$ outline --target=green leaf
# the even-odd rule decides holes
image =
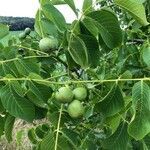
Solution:
[[[36,126],[35,133],[36,134],[38,138],[43,139],[45,134],[45,132],[43,130],[41,125],[40,124],[37,128]]]
[[[82,21],[85,26],[92,34],[98,36],[96,35],[100,34],[103,40],[108,47],[112,49],[120,45],[121,45],[122,41],[122,33],[118,20],[116,16],[112,11],[106,9],[102,9],[100,10],[91,12],[84,16],[84,19]]]
[[[87,35],[85,34],[86,32],[85,27],[82,26],[82,34],[77,33],[69,35],[71,36],[69,40],[69,49],[68,49],[71,56],[75,62],[83,68],[91,67],[95,67],[99,64],[99,60],[100,54],[98,42],[96,38],[92,35],[91,34]],[[81,29],[81,26],[80,27]]]
[[[137,0],[137,2],[142,3],[146,2],[146,0]],[[132,0],[134,1],[136,0]]]
[[[10,115],[8,115],[6,119],[4,128],[5,134],[5,136],[8,142],[11,142],[12,140],[12,132],[15,121],[15,117],[14,117]]]
[[[64,137],[65,141],[67,141],[67,142],[71,144],[69,145],[73,148],[72,149],[78,150],[77,146],[76,145],[78,144],[78,140],[79,134],[75,132],[72,130],[67,129],[63,129],[61,132],[63,137]]]
[[[41,10],[38,9],[38,10],[35,17],[35,22],[34,26],[35,32],[39,34],[40,37],[43,37],[44,36],[44,32],[43,34],[44,31],[43,31],[44,27],[42,27],[41,18]]]
[[[132,79],[132,72],[128,70],[124,71],[126,72],[122,72],[124,73],[120,75],[120,79]],[[127,81],[124,81],[120,83],[120,86],[123,87],[126,82]]]
[[[35,118],[33,119],[38,120],[45,118],[47,113],[47,109],[42,108],[40,107],[36,107],[35,105]]]
[[[34,118],[35,114],[35,109],[32,103],[28,100],[20,95],[18,95],[18,94],[15,90],[13,86],[13,83],[11,82],[7,83],[1,90],[1,100],[4,107],[10,114],[16,117],[18,117],[27,121],[32,122]]]
[[[31,102],[35,104],[37,106],[41,108],[46,108],[47,106],[47,105],[43,100],[42,98],[41,100],[41,94],[40,97],[38,97],[39,93],[40,93],[38,89],[34,86],[35,85],[31,83],[30,86],[30,88],[27,94],[27,95]]]
[[[92,23],[94,22],[93,21],[92,18],[85,17],[82,21],[83,25],[90,31],[93,36],[97,37],[99,32],[99,31],[96,25]]]
[[[0,116],[0,139],[1,137],[4,133],[4,127],[5,121],[4,117]]]
[[[50,128],[49,123],[45,123],[43,124],[42,125],[42,129],[46,134],[48,132]]]
[[[114,134],[107,138],[102,142],[102,147],[106,149],[117,150],[127,150],[127,149],[129,138],[127,131],[127,124],[125,124],[121,123],[120,126],[119,126]]]
[[[41,142],[40,145],[40,150],[47,150],[45,149],[52,150],[56,149],[59,150],[70,150],[70,148],[72,149],[68,143],[68,139],[67,141],[65,137],[64,139],[64,137],[59,135],[58,142],[59,143],[56,143],[55,136],[53,132],[51,131],[50,130]]]
[[[24,137],[23,137],[25,132],[24,129],[19,129],[16,134],[15,138],[16,144],[17,146],[21,146],[22,145],[22,141]]]
[[[93,10],[92,7],[93,0],[84,0],[82,10],[84,13],[85,14]]]
[[[106,121],[107,127],[108,125],[111,130],[112,135],[117,129],[120,123],[121,119],[121,115],[119,114],[117,114],[113,116],[107,118]]]
[[[28,133],[28,137],[30,141],[34,144],[37,144],[38,142],[35,132],[34,128],[30,128],[32,129],[29,129]]]
[[[143,108],[144,110],[146,109],[150,111],[150,88],[142,79],[142,81],[135,83],[135,84],[132,89],[132,93],[133,105],[135,109],[137,106],[137,105],[142,106],[141,110],[141,112]],[[139,105],[139,103],[141,104],[142,102],[142,105]],[[139,108],[138,110],[140,110]]]
[[[78,15],[75,5],[73,0],[50,0],[51,4],[55,5],[68,4],[70,7],[73,10],[76,15]],[[47,0],[42,0],[44,3],[43,4],[47,2],[44,2],[44,1],[47,1]],[[49,2],[49,1],[48,2]]]
[[[101,53],[105,54],[106,53],[110,52],[111,50],[112,49],[108,47],[102,38],[100,34],[99,33],[98,38],[99,44],[101,49]]]
[[[46,149],[50,150],[54,150],[55,143],[54,134],[52,131],[49,131],[47,135],[45,136],[40,145],[40,150],[46,150]]]
[[[69,50],[68,48],[70,54],[75,62],[81,66],[83,68],[87,68],[88,66],[88,55],[86,46],[82,39],[80,37],[72,35],[70,43],[70,45]]]
[[[143,4],[140,3],[136,0],[114,0],[115,4],[124,9],[131,14],[132,17],[136,20],[142,25],[145,26],[149,24],[147,21],[145,12],[145,8],[144,8]]]
[[[99,60],[100,54],[98,42],[95,37],[81,34],[79,36],[80,40],[81,38],[84,43],[85,43],[88,55],[88,66],[92,67],[96,67],[99,63]]]
[[[143,149],[145,150],[149,150],[150,148],[150,134],[149,134],[144,138],[144,142],[147,148],[148,149]]]
[[[47,37],[45,36],[50,35],[56,37],[57,37],[57,33],[58,35],[57,30],[57,29],[53,22],[43,17],[44,16],[39,13],[43,13],[39,11],[41,10],[38,10],[36,15],[34,29],[35,27],[35,31],[39,34],[40,37],[44,37],[42,36]]]
[[[4,62],[6,63],[1,63],[0,66],[0,71],[1,69],[0,75],[3,76],[4,76],[8,74],[12,74],[14,76],[18,76],[19,74],[17,69],[14,63],[15,62]],[[7,54],[3,54],[7,56],[5,59],[7,60],[8,59],[12,59],[8,57],[10,57],[10,54],[12,56],[10,53],[9,55],[9,51],[8,53],[5,49],[4,52]],[[15,56],[12,58],[13,59]]]
[[[150,46],[143,48],[142,52],[142,56],[143,60],[148,67],[150,67]]]
[[[55,27],[54,23],[47,19],[43,18],[42,17],[41,22],[42,28],[44,32],[45,37],[46,35],[50,35],[54,37],[57,37],[58,33],[56,26]]]
[[[103,100],[95,105],[95,109],[100,112],[106,117],[112,116],[116,114],[121,111],[121,110],[124,106],[124,101],[121,90],[117,84],[113,85],[113,86],[109,92],[103,99]]]
[[[49,3],[50,4],[42,5],[42,10],[47,19],[48,19],[54,23],[58,29],[59,31],[63,33],[66,29],[66,22],[64,17],[53,5]]]
[[[8,25],[0,24],[0,39],[4,38],[8,33],[9,35],[9,26]]]
[[[54,113],[48,112],[47,114],[47,118],[48,118],[50,122],[51,120],[51,124],[56,127],[57,127],[57,125],[59,117],[59,113],[57,112],[52,112]]]
[[[132,78],[132,74],[131,71],[127,70],[122,74],[121,73],[120,79],[131,79]]]
[[[58,5],[65,4],[64,0],[50,0],[50,2],[54,5]]]
[[[86,108],[85,106],[84,116],[87,120],[93,115],[94,111],[93,112],[94,107],[88,106]]]
[[[67,64],[69,69],[72,70],[76,67],[78,66],[76,62],[75,64],[75,62],[70,55],[70,54],[67,50],[66,52],[65,55],[66,53]]]
[[[31,71],[28,77],[28,78],[37,83],[43,85],[48,86],[52,85],[50,84],[48,82],[44,82],[46,81],[38,74],[32,72]],[[48,61],[48,60],[47,59],[47,61]]]
[[[128,132],[131,136],[137,140],[140,140],[144,138],[150,131],[150,116],[149,118],[150,110],[150,88],[145,82],[141,81],[136,83],[135,84],[132,89],[133,109],[134,108],[135,113],[130,123],[128,128]]]
[[[130,123],[128,128],[128,132],[134,139],[139,140],[143,139],[150,131],[150,121],[149,116],[150,112],[146,110],[145,111],[139,112],[137,112],[135,117],[133,121],[130,122],[132,123]]]
[[[34,104],[38,106],[43,108],[47,108],[47,102],[50,97],[51,97],[52,93],[52,89],[48,86],[41,84],[35,82],[31,80],[31,81],[26,82],[28,83],[28,85],[29,89],[27,95]]]
[[[23,97],[24,96],[24,92],[25,92],[18,81],[16,80],[12,80],[11,83],[12,86],[14,90],[19,96]],[[13,78],[15,77],[10,74],[9,74],[5,76],[6,78],[10,79],[15,79]]]
[[[60,150],[65,150],[63,149],[68,150],[72,149],[74,148],[69,144],[68,139],[67,139],[62,136],[60,136],[58,142],[58,144],[57,149]],[[73,149],[77,150],[79,149],[75,149],[75,148]]]
[[[4,112],[5,110],[1,102],[1,99],[0,101],[0,114]]]
[[[17,146],[21,146],[22,145],[22,141],[24,137],[23,137],[25,133],[25,131],[26,130],[22,129],[18,131],[17,130],[16,136],[16,140]]]
[[[24,76],[27,76],[32,72],[39,74],[40,68],[39,62],[38,64],[36,60],[35,62],[35,59],[31,59],[23,60],[18,58],[18,60],[14,61],[14,63],[19,73]]]
[[[80,20],[78,24],[79,24],[79,33],[75,33],[77,34],[81,34],[86,35],[93,36],[93,35],[85,26]],[[77,27],[76,28],[77,30]]]

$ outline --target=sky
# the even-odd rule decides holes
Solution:
[[[37,10],[39,6],[39,4],[38,0],[0,0],[0,16],[6,16],[23,17],[34,17]],[[57,6],[57,7],[63,14],[64,15],[67,22],[71,22],[75,19],[75,15],[70,8],[66,5],[61,5],[63,6]],[[82,8],[82,6],[83,0],[74,0],[75,2],[76,7],[80,9]]]

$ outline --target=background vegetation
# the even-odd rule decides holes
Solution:
[[[22,17],[12,17],[0,16],[0,23],[2,23],[8,25],[9,25],[10,32],[11,31],[16,31],[23,30],[28,27],[32,29],[33,29],[34,25],[34,18]]]
[[[150,150],[150,64],[150,1],[146,0],[85,0],[83,6],[82,10],[78,11],[75,6],[73,0],[64,0],[63,2],[59,0],[40,0],[40,7],[37,11],[34,26],[34,35],[28,27],[17,36],[8,38],[6,46],[3,42],[0,46],[0,128],[0,136],[6,138],[8,142],[14,142],[14,138],[18,139],[16,143],[20,143],[23,132],[18,131],[16,136],[12,136],[13,131],[16,122],[20,119],[28,130],[24,136],[30,140],[29,149],[42,150],[138,150]],[[57,10],[53,4],[60,5],[66,3],[76,15],[78,19],[68,26],[63,15]],[[0,39],[5,38],[9,33],[9,27],[0,23]],[[82,92],[77,90],[79,88],[85,89]]]

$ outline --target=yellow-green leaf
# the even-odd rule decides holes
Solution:
[[[114,0],[115,4],[126,10],[126,11],[130,13],[130,15],[142,25],[145,26],[149,24],[147,21],[145,12],[145,8],[144,8],[143,4],[136,0]]]

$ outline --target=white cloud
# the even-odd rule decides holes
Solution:
[[[3,16],[13,16],[34,17],[35,15],[35,13],[39,5],[38,0],[0,0],[0,15]]]
[[[39,6],[39,4],[38,0],[0,0],[0,16],[13,16],[18,17],[16,16],[25,17],[34,17],[37,10]],[[65,17],[67,22],[71,22],[76,18],[75,15],[69,7],[65,5],[61,5],[63,6],[57,6],[58,9],[62,12]],[[83,8],[82,7],[83,0],[75,0],[76,7],[79,9]]]

